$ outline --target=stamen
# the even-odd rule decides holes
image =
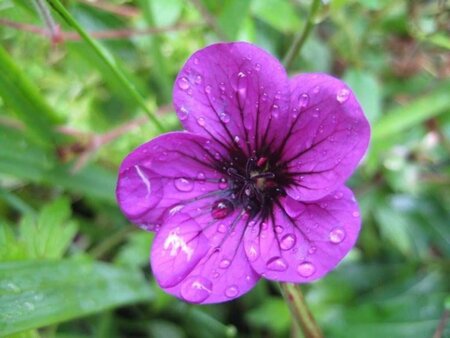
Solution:
[[[271,172],[262,172],[264,173],[259,173],[252,175],[251,176],[252,179],[267,178],[271,179],[275,178],[275,174]]]

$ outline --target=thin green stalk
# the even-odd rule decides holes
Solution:
[[[116,65],[113,56],[109,53],[96,41],[92,39],[86,31],[82,28],[68,11],[64,7],[59,0],[47,0],[65,21],[76,30],[85,41],[104,62],[109,67],[111,71],[117,78],[123,87],[124,91],[132,97],[148,116],[150,120],[157,127],[160,132],[164,132],[166,130],[155,115],[148,108],[143,98],[129,81],[119,68]]]
[[[299,285],[288,283],[280,283],[281,292],[290,310],[292,316],[295,321],[304,334],[305,338],[323,338],[323,335],[313,316],[309,310],[306,304],[305,299]]]
[[[295,36],[291,46],[284,58],[283,63],[288,70],[290,68],[295,58],[299,53],[313,27],[314,23],[314,19],[320,6],[320,0],[313,0],[311,4],[310,10],[305,25],[301,31]]]

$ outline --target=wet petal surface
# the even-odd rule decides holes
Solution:
[[[207,207],[193,204],[172,216],[164,223],[161,231],[157,233],[152,249],[151,260],[152,269],[159,284],[168,292],[186,301],[194,303],[215,303],[227,301],[234,299],[249,291],[260,278],[254,271],[250,265],[244,251],[243,236],[246,223],[245,216],[238,210],[234,211],[225,217],[218,219],[212,218]]]
[[[310,282],[321,277],[334,268],[345,256],[355,244],[360,228],[361,220],[359,210],[351,190],[345,187],[341,187],[333,193],[315,202],[302,203],[288,197],[280,201],[269,219],[265,222],[256,222],[246,230],[245,239],[245,247],[246,253],[254,269],[266,278],[279,281],[299,283]]]
[[[209,140],[203,137],[184,132],[175,132],[162,135],[139,147],[127,156],[120,167],[119,176],[116,192],[119,205],[126,216],[133,222],[148,230],[152,230],[160,224],[170,211],[182,207],[188,203],[211,196],[220,197],[224,192],[220,187],[223,183],[223,177],[213,165],[213,159],[216,154],[220,155]]]
[[[354,170],[367,149],[370,135],[369,125],[352,91],[342,81],[325,74],[302,74],[291,79],[291,128],[283,152],[283,158],[288,164],[288,169],[294,179],[295,184],[286,191],[294,199],[305,201],[318,199],[330,193],[345,182]]]
[[[285,71],[280,62],[263,50],[253,45],[243,42],[214,44],[195,53],[190,57],[178,75],[174,87],[174,104],[179,118],[186,129],[197,134],[207,136],[228,147],[239,147],[247,154],[266,143],[280,142],[279,136],[280,131],[287,129],[289,98],[289,82]]]

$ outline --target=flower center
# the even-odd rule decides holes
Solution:
[[[265,156],[254,154],[249,157],[244,157],[241,153],[240,156],[234,156],[232,161],[223,164],[221,168],[228,177],[230,187],[231,199],[234,205],[243,207],[252,218],[258,216],[265,219],[269,214],[276,199],[280,196],[285,195],[285,189],[287,182],[284,168],[280,167],[277,162],[276,157],[272,156]]]

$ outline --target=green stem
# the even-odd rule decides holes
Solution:
[[[300,328],[304,334],[305,338],[323,338],[323,335],[313,316],[309,310],[306,304],[305,299],[299,285],[288,283],[280,283],[281,292],[285,300],[288,305],[290,311],[293,318]]]
[[[111,71],[117,78],[123,87],[124,91],[136,101],[137,105],[141,107],[155,126],[157,127],[160,132],[164,132],[166,130],[157,118],[148,108],[143,98],[116,65],[113,56],[104,49],[97,41],[93,40],[85,30],[80,26],[69,12],[64,7],[59,0],[47,0],[65,21],[76,30],[85,41],[103,61],[110,69]]]
[[[311,31],[314,24],[314,19],[320,6],[320,0],[313,0],[311,4],[310,10],[305,25],[301,31],[295,36],[292,44],[286,55],[283,60],[283,64],[285,65],[286,69],[290,68],[296,56],[297,56],[305,42],[308,36]]]

